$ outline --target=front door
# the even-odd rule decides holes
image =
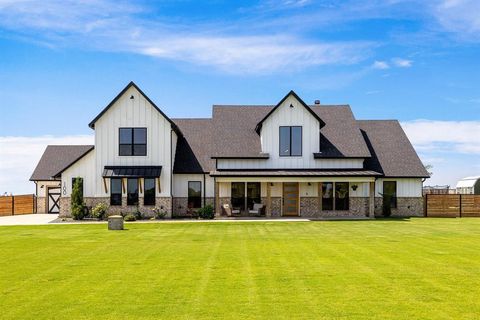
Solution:
[[[59,204],[60,200],[61,190],[60,188],[49,188],[48,191],[48,213],[59,213]]]
[[[299,183],[283,183],[283,216],[298,216],[299,194]]]

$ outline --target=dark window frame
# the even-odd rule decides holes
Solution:
[[[118,144],[119,148],[118,153],[119,156],[146,156],[148,155],[147,148],[148,138],[147,136],[148,132],[146,127],[120,127],[118,130]],[[144,129],[145,131],[145,143],[135,143],[135,129]],[[121,133],[119,133],[123,130],[130,130],[131,132],[131,144],[129,144],[121,143]],[[135,146],[144,146],[145,148],[145,153],[143,154],[135,154]],[[122,146],[130,146],[130,154],[121,154]]]
[[[391,208],[397,208],[397,195],[398,191],[397,186],[398,188],[397,181],[386,180],[388,181],[383,181],[382,189],[383,193],[383,197],[381,198],[384,198],[385,192],[385,184],[392,183],[395,185],[395,191],[393,196],[392,194],[391,201]]]
[[[350,207],[349,202],[350,198],[350,194],[349,190],[350,186],[349,182],[334,182],[334,210],[337,211],[349,211]],[[346,200],[337,197],[337,192],[338,192],[337,188],[337,184],[346,184]],[[342,204],[341,200],[345,201],[344,206],[346,206],[340,209],[338,207]]]
[[[111,178],[110,181],[110,205],[113,206],[120,206],[122,205],[123,187],[123,183],[122,178]],[[113,193],[113,189],[112,184],[113,186],[114,181],[120,181],[120,193]],[[118,203],[117,199],[118,198],[113,196],[117,196],[120,195],[119,200],[120,200]]]
[[[279,156],[282,157],[302,157],[303,155],[303,126],[279,126]],[[300,154],[292,154],[292,129],[295,128],[300,128]],[[288,155],[284,154],[282,154],[281,145],[281,132],[282,128],[289,128],[289,153]]]
[[[193,181],[188,181],[187,186],[187,205],[190,209],[190,202],[195,204],[191,207],[193,209],[198,209],[202,207],[202,200],[203,188],[202,183],[201,181],[191,180]],[[190,184],[193,183],[198,183],[200,186],[200,195],[198,196],[190,196]]]
[[[154,178],[144,178],[143,181],[144,187],[143,185],[144,202],[144,206],[155,206],[156,204],[156,179]],[[147,197],[147,193],[146,182],[148,180],[153,180],[153,198]]]
[[[139,205],[139,178],[127,178],[127,206],[135,206]],[[130,192],[129,187],[130,181],[134,181],[135,180],[136,182],[136,193],[131,193]],[[132,196],[130,195],[134,195],[135,196]]]

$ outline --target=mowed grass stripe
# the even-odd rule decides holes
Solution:
[[[188,319],[383,319],[387,318],[404,319],[477,319],[479,313],[480,271],[480,219],[426,219],[358,221],[298,222],[127,224],[127,230],[120,232],[108,232],[105,225],[71,225],[0,227],[0,307],[2,319],[159,319],[163,318]]]

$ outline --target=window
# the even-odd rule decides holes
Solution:
[[[383,201],[390,201],[390,207],[393,208],[397,208],[397,186],[396,181],[384,181],[383,184]]]
[[[333,210],[333,183],[331,182],[324,182],[322,185],[322,210]]]
[[[335,185],[335,210],[349,210],[349,183],[347,182],[336,182]]]
[[[245,183],[243,182],[232,182],[231,185],[231,204],[234,209],[238,209],[242,211],[246,210],[245,209]]]
[[[279,134],[279,156],[302,156],[302,126],[281,126]]]
[[[127,181],[127,205],[131,206],[132,205],[137,205],[139,204],[138,199],[138,179],[136,178],[128,178]]]
[[[79,177],[75,177],[73,178],[72,179],[72,191],[73,193],[73,188],[77,180],[78,180],[80,184],[80,188],[81,198],[83,199],[84,190],[83,187],[83,178]]]
[[[113,178],[111,179],[110,180],[110,205],[121,205],[122,203],[122,180],[119,178]]]
[[[144,205],[155,205],[156,195],[155,183],[155,179],[153,178],[145,178],[144,181]]]
[[[119,156],[146,156],[147,152],[147,128],[119,128]]]
[[[255,203],[260,204],[261,202],[261,184],[256,182],[250,182],[248,183],[247,184],[247,207],[249,210],[253,210],[253,206]]]
[[[189,181],[188,184],[188,208],[201,208],[202,200],[201,182],[199,181]]]
[[[239,210],[244,211],[247,209],[252,210],[254,204],[261,204],[261,183],[257,182],[247,182],[249,183],[241,182],[232,182],[231,187],[231,199],[232,207]]]

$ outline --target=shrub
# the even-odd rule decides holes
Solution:
[[[136,219],[135,215],[134,215],[130,213],[128,215],[127,213],[124,217],[124,221],[136,221]]]
[[[102,202],[100,203],[99,203],[92,209],[91,214],[92,217],[101,220],[102,220],[107,217],[106,216],[108,208],[107,204],[106,204]]]
[[[80,181],[81,179],[78,178],[74,180],[71,197],[71,212],[73,219],[78,220],[82,220],[85,216],[85,206],[83,202],[83,198],[82,191],[81,189],[82,185]]]
[[[138,205],[134,213],[134,215],[136,220],[142,220],[144,217],[143,213],[140,211]]]
[[[207,205],[202,208],[198,210],[198,214],[200,218],[205,219],[214,219],[215,214],[214,213],[214,209],[212,205]]]
[[[167,214],[166,210],[164,210],[163,206],[161,207],[156,207],[152,210],[154,213],[156,219],[164,219]]]

